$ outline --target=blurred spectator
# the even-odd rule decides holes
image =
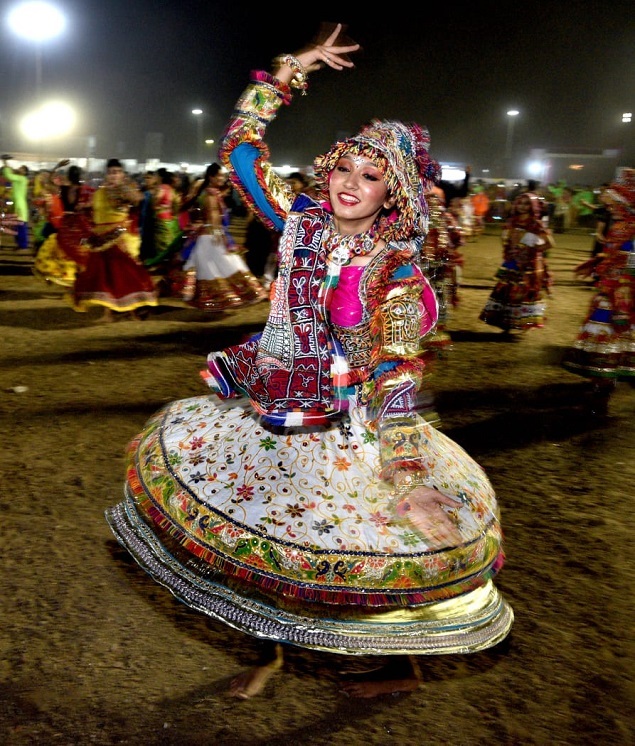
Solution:
[[[573,190],[565,185],[556,191],[555,207],[553,217],[553,233],[561,233],[571,228],[573,221],[573,211],[574,207],[573,198]]]
[[[12,211],[17,217],[18,222],[15,227],[16,234],[15,236],[17,248],[17,253],[30,253],[29,244],[29,209],[28,202],[29,172],[27,166],[23,165],[15,169],[8,165],[9,156],[5,154],[2,158],[3,165],[2,172],[3,178],[10,182],[12,191]]]
[[[456,197],[463,198],[467,197],[469,193],[469,182],[471,174],[471,166],[467,165],[465,168],[465,174],[463,180],[459,183],[452,182],[442,179],[437,182],[437,185],[443,193],[445,207],[449,206],[452,199]]]
[[[158,183],[158,177],[154,171],[149,170],[143,174],[141,189],[144,197],[136,208],[138,212],[138,228],[141,239],[140,252],[140,257],[144,262],[155,257],[156,253],[155,238],[155,219],[154,196]]]
[[[275,268],[277,264],[277,251],[280,234],[264,225],[255,215],[250,214],[247,225],[244,245],[246,250],[245,261],[255,276],[259,278],[264,286],[268,288],[275,277]]]
[[[595,232],[592,234],[594,239],[591,252],[593,258],[603,251],[604,245],[606,242],[612,219],[612,214],[609,205],[611,199],[608,192],[609,184],[605,182],[600,187],[598,193],[598,203],[590,203],[585,200],[582,202],[591,212],[595,221]]]
[[[548,207],[544,195],[540,189],[539,191],[539,182],[530,178],[527,183],[527,191],[524,193],[529,196],[532,201],[532,205],[535,217],[541,221],[546,229],[549,225],[549,218]]]
[[[316,191],[309,178],[306,174],[300,171],[290,173],[286,178],[286,181],[292,189],[295,195],[303,193],[307,194],[313,198],[316,196]]]
[[[155,185],[153,192],[154,229],[154,255],[159,254],[165,251],[177,237],[179,232],[178,215],[180,207],[180,198],[173,186],[173,174],[165,168],[159,168],[157,172],[158,181]]]

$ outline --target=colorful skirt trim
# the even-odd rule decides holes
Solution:
[[[463,538],[458,546],[432,547],[421,533],[393,513],[391,489],[377,478],[379,463],[377,440],[363,409],[355,406],[338,424],[310,429],[266,429],[244,400],[221,401],[213,397],[198,397],[172,403],[154,416],[130,446],[125,500],[106,514],[114,534],[146,570],[188,605],[256,636],[345,653],[392,652],[464,652],[495,644],[508,633],[514,615],[496,590],[491,580],[502,564],[501,533],[494,493],[482,469],[458,445],[430,425],[422,445],[430,484],[457,501],[451,512]]]

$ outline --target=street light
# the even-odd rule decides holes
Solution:
[[[622,153],[622,159],[623,163],[628,163],[632,155],[629,148],[627,148],[627,144],[632,144],[632,139],[629,135],[629,128],[623,128],[622,133],[622,145],[621,149]],[[632,124],[632,112],[623,112],[621,120],[621,124]]]
[[[202,134],[202,120],[203,110],[199,108],[194,108],[191,113],[196,117],[197,129],[196,157],[199,164],[202,160],[201,152]]]
[[[27,139],[36,142],[68,136],[75,124],[76,116],[74,109],[67,103],[59,101],[52,101],[43,104],[37,109],[26,115],[22,120],[20,125],[22,132]]]
[[[42,82],[41,43],[61,35],[66,28],[66,18],[59,9],[52,4],[43,0],[33,0],[21,3],[8,13],[7,20],[8,26],[15,34],[30,41],[34,42],[36,55],[36,98],[39,104]]]
[[[515,118],[519,115],[519,111],[515,109],[512,109],[507,111],[508,122],[505,155],[507,166],[508,176],[510,176],[510,169],[512,153],[513,134]]]

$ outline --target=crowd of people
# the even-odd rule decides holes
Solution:
[[[79,313],[95,306],[103,308],[102,323],[123,317],[143,320],[163,297],[177,297],[186,304],[207,312],[220,312],[268,299],[267,289],[251,271],[243,257],[244,249],[236,243],[230,230],[232,190],[228,183],[226,170],[213,163],[201,177],[190,182],[185,174],[174,174],[163,168],[138,175],[128,175],[117,158],[108,160],[105,172],[99,179],[87,183],[80,168],[63,160],[50,170],[39,171],[30,180],[27,167],[11,168],[5,158],[2,172],[4,213],[16,215],[13,231],[16,253],[33,255],[33,273],[45,281],[66,287],[71,307]]]
[[[155,283],[158,298],[169,296],[183,299],[187,304],[208,311],[227,311],[267,297],[267,292],[276,275],[279,232],[264,223],[246,207],[230,183],[228,171],[216,162],[197,178],[185,172],[170,172],[165,168],[133,174],[125,173],[116,159],[110,159],[120,170],[121,185],[127,189],[131,201],[114,222],[129,234],[123,242],[129,253],[149,270]],[[504,223],[516,213],[518,195],[529,194],[536,214],[551,236],[577,226],[594,228],[594,255],[598,253],[605,240],[611,215],[605,200],[608,183],[594,189],[552,184],[544,186],[532,181],[512,187],[472,180],[469,165],[461,182],[438,180],[427,198],[433,215],[441,204],[449,236],[441,237],[441,253],[428,264],[429,271],[445,289],[438,330],[439,334],[447,320],[447,307],[458,302],[462,257],[458,247],[477,240],[487,224]],[[0,181],[0,199],[4,212],[17,214],[14,243],[16,254],[34,255],[33,272],[47,282],[73,288],[79,266],[83,271],[91,232],[94,227],[92,198],[99,189],[107,186],[113,174],[109,165],[104,173],[84,174],[81,168],[64,159],[51,168],[29,173],[27,165],[11,168],[5,158]],[[202,263],[200,247],[211,239],[200,240],[198,253],[191,251],[200,235],[212,235],[212,221],[218,224],[213,228],[225,249]],[[313,174],[295,170],[284,178],[294,193],[315,194]],[[438,239],[438,226],[432,227],[428,244]],[[131,308],[126,302],[126,315],[145,316]],[[113,313],[123,310],[121,302],[111,307]],[[212,190],[219,190],[212,201]],[[104,320],[113,316],[105,313]]]
[[[514,613],[494,582],[505,561],[498,500],[483,468],[435,425],[428,381],[449,345],[448,316],[459,303],[465,243],[477,239],[493,213],[484,188],[471,189],[469,167],[462,185],[444,184],[425,128],[415,123],[375,119],[315,158],[312,179],[298,171],[285,180],[271,167],[265,133],[281,107],[308,87],[308,75],[325,68],[340,72],[354,66],[349,56],[360,48],[335,28],[295,54],[280,55],[270,71],[254,71],[226,127],[216,163],[190,185],[166,171],[130,178],[116,159],[109,160],[102,183],[86,187],[76,166],[61,175],[62,162],[40,183],[45,224],[33,263],[38,277],[66,286],[75,311],[100,306],[107,322],[120,313],[142,316],[167,294],[207,313],[227,312],[248,303],[271,303],[264,330],[243,342],[208,354],[204,377],[212,394],[171,402],[155,414],[129,446],[124,499],[105,512],[112,531],[145,570],[186,604],[263,641],[263,660],[231,682],[230,695],[244,699],[257,695],[282,664],[285,644],[356,656],[370,653],[389,663],[372,665],[372,674],[341,685],[353,697],[416,689],[420,680],[416,656],[454,652],[474,653],[500,643],[512,629]],[[593,278],[596,292],[564,364],[566,368],[597,382],[598,397],[608,398],[615,380],[635,380],[635,171],[627,170],[604,191],[600,246],[575,272]],[[554,281],[548,258],[561,224],[536,183],[518,188],[501,215],[502,262],[479,319],[508,335],[543,326]],[[23,252],[25,174],[7,167],[2,172],[16,191],[15,212],[5,224]],[[240,205],[263,230],[247,249],[237,243],[231,229],[232,210]],[[253,273],[248,258],[263,270]],[[272,255],[276,267],[264,270]]]

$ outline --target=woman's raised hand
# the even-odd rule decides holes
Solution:
[[[336,70],[354,67],[354,63],[348,58],[348,53],[360,50],[360,45],[347,38],[340,40],[348,43],[342,44],[337,42],[343,31],[343,25],[339,22],[322,41],[319,35],[317,41],[297,52],[295,56],[301,63],[308,73],[320,69],[326,65]]]

